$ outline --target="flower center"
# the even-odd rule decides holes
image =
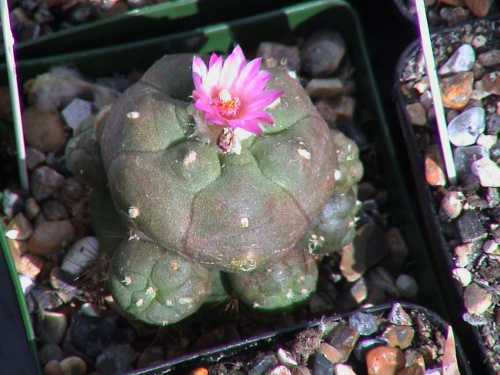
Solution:
[[[222,89],[219,93],[218,97],[213,100],[212,104],[218,111],[221,116],[225,118],[235,118],[238,114],[240,110],[241,106],[241,100],[237,97],[232,97],[231,93],[225,89]]]

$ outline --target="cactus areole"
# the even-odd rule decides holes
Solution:
[[[337,131],[329,129],[295,76],[279,63],[272,62],[263,67],[261,58],[247,61],[238,45],[226,59],[216,55],[206,58],[184,54],[165,56],[157,62],[109,108],[99,114],[95,123],[95,139],[99,145],[101,156],[99,168],[103,170],[112,201],[121,220],[139,243],[150,243],[145,247],[158,258],[162,251],[177,254],[175,271],[198,269],[191,262],[201,265],[211,270],[235,273],[256,271],[277,261],[294,247],[311,226],[333,194],[348,192],[360,178],[362,169],[355,144]],[[164,324],[179,320],[179,314],[164,312],[167,317],[160,319],[163,310],[175,308],[175,301],[193,301],[194,310],[206,296],[208,288],[189,296],[161,295],[161,286],[150,281],[159,273],[151,269],[154,262],[139,262],[140,246],[121,245],[114,253],[110,273],[110,284],[119,304],[135,316],[151,323]],[[193,270],[183,275],[186,281],[190,272],[195,272],[199,285],[210,284],[210,277]],[[342,165],[340,154],[357,167],[353,173]],[[158,290],[154,298],[143,297],[144,290]],[[300,295],[307,298],[313,290],[303,289]],[[73,150],[86,145],[78,145],[78,139],[69,147]],[[149,299],[157,304],[148,314]],[[296,255],[297,262],[303,262],[304,257]],[[313,275],[317,275],[315,268],[308,267]],[[164,261],[163,270],[170,269]],[[294,264],[289,258],[285,264]]]

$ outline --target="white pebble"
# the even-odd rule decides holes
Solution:
[[[19,279],[22,291],[25,296],[31,290],[34,285],[34,283],[32,279],[30,277],[23,274],[19,274]]]
[[[72,276],[78,276],[84,268],[95,262],[98,254],[98,247],[99,245],[97,237],[89,236],[82,238],[73,244],[66,254],[61,265],[61,270]]]
[[[456,268],[452,270],[452,274],[455,279],[464,287],[469,285],[472,281],[472,273],[466,269],[464,268]]]
[[[397,278],[395,282],[397,288],[404,297],[411,299],[417,297],[419,290],[418,285],[414,278],[404,274],[400,274]]]
[[[452,73],[457,73],[466,72],[471,70],[476,59],[475,52],[473,48],[470,44],[464,44],[455,51],[454,53],[439,70],[438,73],[441,75]]]
[[[68,126],[74,129],[87,118],[92,114],[92,103],[79,98],[75,98],[62,110],[61,114],[65,121]]]
[[[488,157],[484,157],[472,163],[471,168],[472,173],[477,177],[479,181],[481,186],[486,187],[500,187],[500,166]]]
[[[475,143],[479,135],[484,132],[485,126],[485,110],[480,107],[473,107],[459,114],[449,123],[448,127],[449,141],[455,146],[468,146]]]

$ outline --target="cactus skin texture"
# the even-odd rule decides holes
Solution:
[[[208,269],[199,263],[188,260],[174,252],[142,240],[130,240],[122,243],[115,252],[111,260],[109,275],[109,280],[111,291],[116,301],[126,312],[143,321],[151,324],[162,325],[172,324],[197,311],[210,294],[211,277]]]
[[[119,306],[132,316],[152,324],[170,324],[191,315],[207,300],[226,299],[230,294],[216,292],[210,297],[210,272],[228,272],[233,292],[243,301],[263,311],[284,311],[306,300],[315,289],[317,269],[306,243],[312,231],[323,230],[325,238],[336,240],[336,245],[323,249],[339,249],[341,244],[352,239],[353,227],[345,228],[353,219],[356,201],[354,185],[361,179],[362,169],[355,143],[340,132],[328,128],[297,79],[289,75],[285,67],[265,68],[273,74],[267,87],[285,91],[279,101],[265,109],[275,118],[275,125],[263,127],[264,136],[252,135],[243,141],[240,153],[222,153],[216,145],[205,142],[195,130],[190,97],[193,87],[191,72],[192,55],[169,55],[159,60],[109,108],[99,114],[93,127],[88,123],[77,132],[67,148],[68,165],[74,174],[88,180],[108,203],[114,211],[129,238],[108,246],[114,248],[109,276],[111,290]],[[329,199],[335,215],[341,215],[323,228],[324,208]],[[169,265],[176,260],[181,271],[173,271]],[[97,154],[96,149],[100,150],[101,160],[88,156]]]
[[[279,259],[253,272],[229,274],[229,280],[233,291],[237,294],[241,301],[259,311],[267,313],[277,313],[289,310],[298,305],[308,300],[311,295],[315,290],[318,276],[318,271],[316,263],[312,256],[300,246],[295,246],[292,250],[286,253]]]

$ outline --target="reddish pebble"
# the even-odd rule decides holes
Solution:
[[[474,74],[471,72],[464,72],[443,78],[440,83],[443,105],[447,108],[460,110],[466,106],[470,99],[473,90]]]
[[[406,362],[406,358],[402,351],[398,348],[384,346],[380,346],[369,350],[365,356],[368,375],[394,375],[405,368]]]

